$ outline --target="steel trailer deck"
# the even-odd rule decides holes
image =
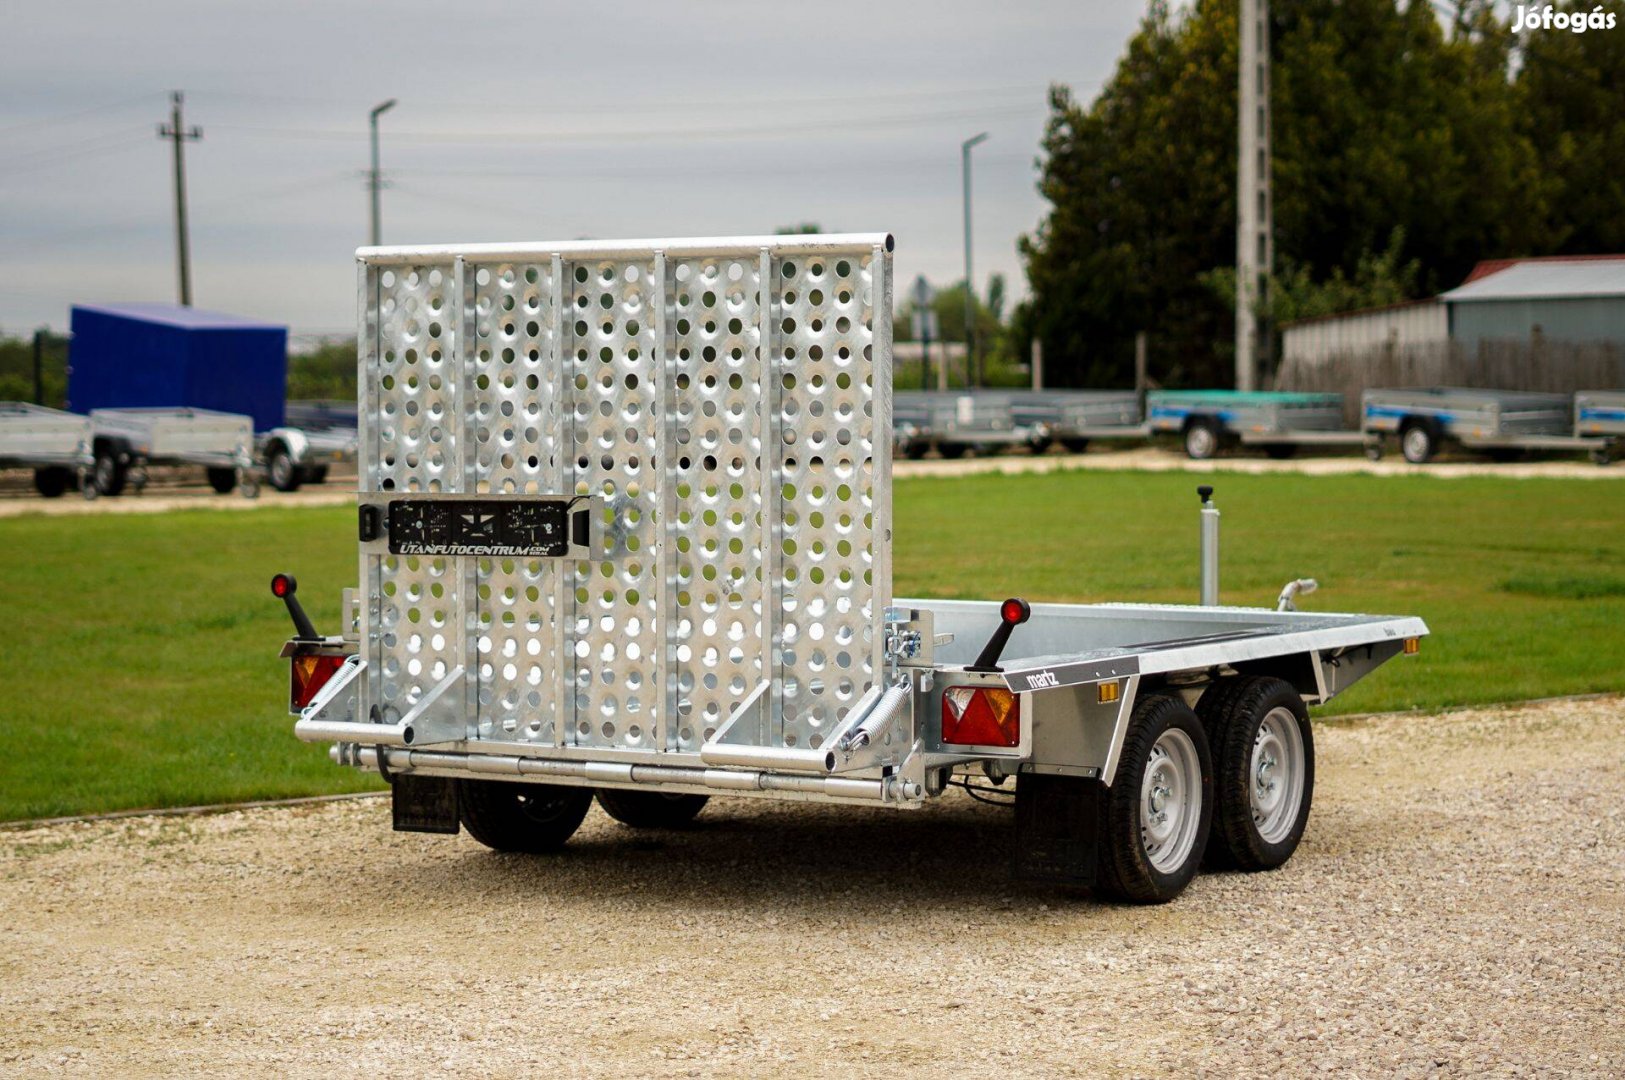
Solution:
[[[90,496],[96,493],[88,481],[93,460],[90,420],[85,416],[21,402],[0,402],[0,468],[26,468],[34,470],[36,486],[42,494],[53,497],[73,486]]]
[[[342,633],[319,637],[283,575],[273,583],[301,630],[289,644],[298,737],[332,743],[336,762],[382,772],[394,784],[397,827],[450,832],[462,825],[493,847],[563,843],[593,795],[619,820],[649,822],[698,809],[676,797],[726,794],[915,808],[967,775],[1017,779],[1017,860],[1025,875],[1087,883],[1098,873],[1093,828],[1059,808],[1145,793],[1154,831],[1179,818],[1179,873],[1120,887],[1137,899],[1169,899],[1193,872],[1191,831],[1207,803],[1194,786],[1201,733],[1191,706],[1235,714],[1265,690],[1284,703],[1266,718],[1288,754],[1304,702],[1322,703],[1391,657],[1414,651],[1427,626],[1414,617],[1147,605],[1061,605],[894,598],[891,585],[891,237],[875,234],[361,249],[360,256],[360,589],[347,592]],[[1155,741],[1172,755],[1151,763],[1142,740],[1148,724],[1184,725]],[[1217,511],[1203,490],[1204,535],[1216,543]]]

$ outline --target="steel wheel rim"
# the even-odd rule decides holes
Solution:
[[[100,457],[95,460],[93,471],[94,481],[97,487],[103,489],[111,487],[116,468],[115,464],[110,457]]]
[[[1255,739],[1248,772],[1249,798],[1253,822],[1261,838],[1271,844],[1280,843],[1290,834],[1296,823],[1302,803],[1305,777],[1305,753],[1301,729],[1296,715],[1287,707],[1277,707],[1269,712],[1260,723]]]
[[[1154,869],[1166,874],[1175,872],[1185,864],[1195,846],[1202,808],[1201,763],[1193,740],[1184,730],[1171,728],[1162,733],[1152,747],[1142,781],[1140,816],[1142,842],[1148,860]]]
[[[291,459],[284,453],[279,453],[271,458],[270,471],[270,477],[275,487],[281,488],[287,485],[292,476],[293,470]]]
[[[1206,426],[1199,425],[1192,428],[1187,433],[1186,440],[1187,448],[1193,458],[1203,459],[1212,455],[1216,441],[1212,433]]]
[[[1406,458],[1413,462],[1419,462],[1427,455],[1430,438],[1422,428],[1413,428],[1406,432],[1403,441],[1403,451]]]
[[[514,794],[523,815],[530,821],[538,825],[548,824],[562,817],[569,807],[570,797],[568,793],[556,794],[544,794],[532,792],[520,792]]]

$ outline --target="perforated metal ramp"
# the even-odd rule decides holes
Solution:
[[[885,234],[367,249],[359,253],[360,481],[363,506],[415,493],[586,497],[592,513],[589,549],[561,559],[400,555],[363,548],[364,703],[391,724],[455,675],[436,703],[467,719],[466,737],[514,753],[629,757],[694,755],[760,682],[771,679],[767,720],[745,737],[768,747],[815,747],[873,683],[880,663],[881,619],[890,588],[891,239]]]

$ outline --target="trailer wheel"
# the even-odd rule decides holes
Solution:
[[[580,826],[591,804],[593,793],[591,788],[480,780],[459,780],[459,802],[461,823],[475,840],[493,850],[535,854],[558,850]]]
[[[1215,457],[1220,445],[1220,434],[1216,424],[1212,420],[1198,419],[1188,424],[1183,434],[1184,448],[1189,459],[1196,460],[1207,460]]]
[[[1035,436],[1027,440],[1026,447],[1032,455],[1041,455],[1047,452],[1055,441],[1051,436]]]
[[[111,497],[121,494],[125,488],[128,476],[127,467],[122,463],[114,450],[106,446],[96,448],[92,475],[94,485],[99,495]]]
[[[1290,684],[1272,677],[1239,677],[1219,681],[1206,692],[1197,707],[1211,735],[1215,767],[1217,803],[1208,844],[1208,864],[1250,871],[1273,869],[1288,861],[1300,842],[1310,814],[1314,782],[1314,748],[1310,720],[1301,698]]]
[[[953,442],[944,442],[939,444],[937,448],[939,453],[943,458],[952,460],[964,457],[969,449],[968,444]]]
[[[1400,433],[1400,439],[1402,455],[1407,462],[1418,465],[1427,463],[1434,457],[1438,449],[1439,439],[1432,425],[1425,420],[1413,419],[1406,422]]]
[[[1206,734],[1196,714],[1177,696],[1149,696],[1137,706],[1120,755],[1117,772],[1107,796],[1099,884],[1103,892],[1118,899],[1141,903],[1163,903],[1178,897],[1198,871],[1210,828],[1214,774]]]
[[[1296,456],[1298,449],[1297,445],[1284,443],[1264,444],[1263,449],[1268,458],[1279,460],[1291,459]]]
[[[269,482],[276,490],[284,492],[293,492],[298,490],[304,478],[301,469],[294,464],[290,455],[284,446],[277,444],[272,449],[267,460],[266,471]]]
[[[629,827],[645,829],[676,828],[689,824],[710,799],[707,795],[675,794],[656,791],[641,792],[612,789],[599,789],[596,793],[599,804],[611,818]]]
[[[1602,467],[1608,466],[1613,460],[1612,445],[1606,445],[1593,449],[1590,454],[1591,461],[1596,465]]]
[[[1365,455],[1367,459],[1373,462],[1377,462],[1382,459],[1384,451],[1380,439],[1367,443],[1364,449]]]
[[[1062,447],[1070,453],[1081,454],[1087,450],[1090,440],[1087,438],[1077,437],[1061,438]]]
[[[233,468],[219,468],[211,467],[206,470],[208,483],[215,492],[221,494],[228,494],[237,486],[237,470]]]
[[[904,454],[908,459],[913,460],[923,459],[929,451],[930,447],[929,443],[912,441],[905,444]]]
[[[66,468],[59,466],[37,468],[34,472],[34,484],[38,493],[45,498],[57,498],[64,494],[69,487],[73,479],[71,472]]]

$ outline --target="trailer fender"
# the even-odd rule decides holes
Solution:
[[[1041,774],[1092,778],[1111,785],[1141,682],[1137,674],[1120,678],[1030,693],[1033,747],[1023,771]]]
[[[296,428],[278,427],[262,435],[262,448],[259,456],[262,461],[268,463],[273,452],[279,444],[284,448],[295,465],[303,464],[308,451],[309,443],[308,438],[302,430]]]

